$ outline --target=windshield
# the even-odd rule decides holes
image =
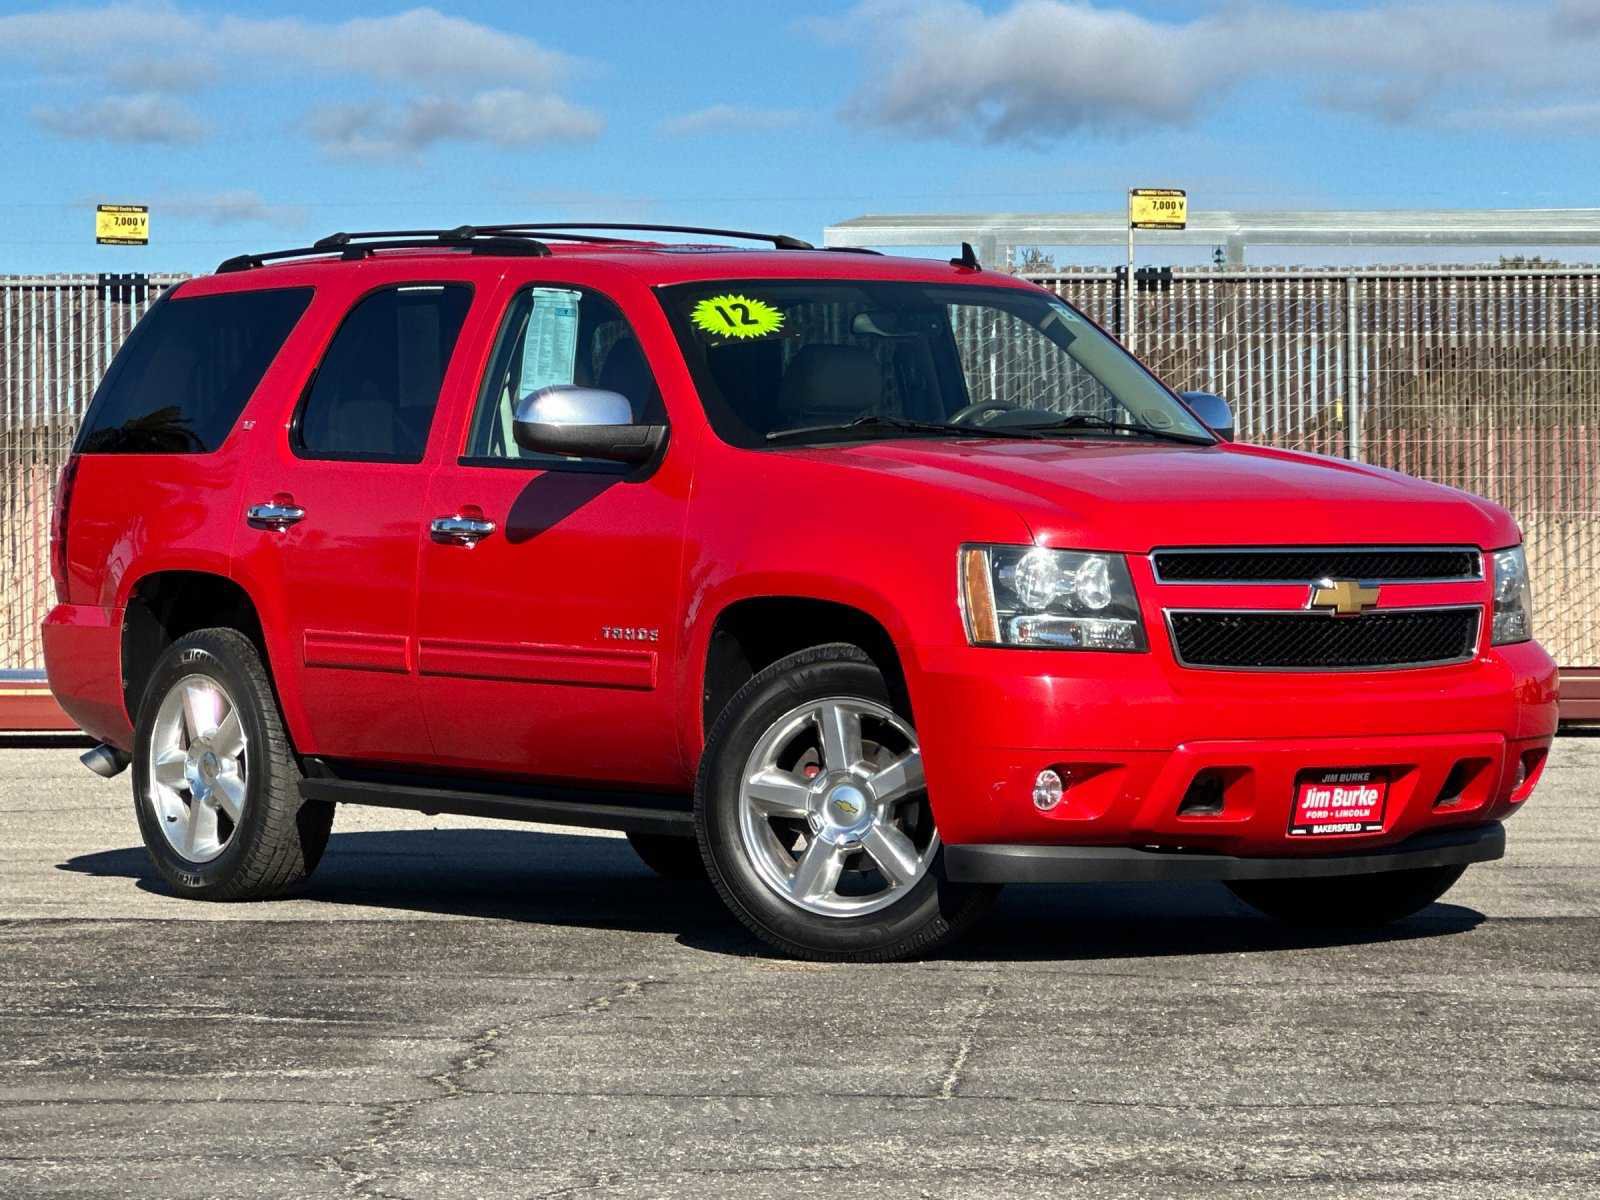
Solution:
[[[715,430],[726,442],[749,447],[896,437],[1080,437],[1173,440],[1209,445],[1214,439],[1177,399],[1122,348],[1064,302],[1039,290],[894,282],[737,280],[667,287],[659,290]]]

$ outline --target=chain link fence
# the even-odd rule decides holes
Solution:
[[[1600,665],[1600,621],[1593,595],[1600,584],[1600,268],[1460,270],[1275,271],[1188,270],[1146,274],[1145,288],[1135,284],[1132,325],[1126,277],[1117,271],[1065,272],[1038,279],[1128,342],[1171,387],[1218,393],[1233,403],[1240,440],[1366,461],[1483,495],[1509,508],[1522,525],[1536,593],[1537,635],[1561,665],[1575,667]]]
[[[1240,439],[1366,461],[1479,493],[1507,506],[1522,523],[1537,593],[1539,637],[1563,666],[1600,666],[1600,623],[1591,594],[1600,582],[1600,268],[1502,270],[1232,271],[1207,269],[1146,273],[1147,287],[1130,292],[1123,274],[1106,270],[1057,272],[1039,280],[1123,338],[1174,388],[1220,393],[1234,405]],[[88,277],[0,277],[0,672],[39,669],[38,625],[51,601],[48,530],[54,484],[84,407],[112,354],[160,290],[181,278]]]
[[[49,527],[56,482],[86,405],[116,350],[159,292],[178,279],[113,276],[50,276],[42,277],[0,277],[0,676],[42,669],[39,626],[53,599],[49,558]]]

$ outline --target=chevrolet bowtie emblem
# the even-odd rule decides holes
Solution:
[[[1357,615],[1378,603],[1380,589],[1376,586],[1365,586],[1354,580],[1321,579],[1312,585],[1311,594],[1307,607],[1311,609],[1332,610],[1336,615],[1347,616]]]

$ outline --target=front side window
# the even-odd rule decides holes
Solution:
[[[88,410],[76,449],[86,453],[207,453],[220,447],[312,297],[311,288],[254,290],[185,298],[180,290],[158,301],[135,329],[111,365]]]
[[[469,435],[465,458],[487,463],[522,462],[550,467],[584,461],[525,450],[514,440],[513,425],[516,404],[526,396],[551,386],[581,386],[617,392],[629,401],[636,424],[656,424],[664,422],[662,402],[656,381],[634,332],[616,304],[599,293],[579,288],[535,286],[516,294],[503,321]]]
[[[462,284],[401,286],[373,293],[360,300],[342,322],[306,390],[295,425],[295,450],[307,457],[417,462],[422,459],[446,370],[471,301],[471,287]]]
[[[718,436],[735,445],[758,447],[809,441],[917,436],[1154,438],[1208,444],[1214,439],[1175,397],[1114,341],[1065,303],[1043,292],[1022,289],[867,281],[790,282],[745,280],[667,287],[659,292]]]

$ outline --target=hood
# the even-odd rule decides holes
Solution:
[[[1142,441],[1111,443],[1102,439],[1035,441],[903,440],[793,451],[836,465],[899,475],[924,485],[960,489],[1011,508],[1027,523],[1038,544],[1143,553],[1158,547],[1201,545],[1397,544],[1468,544],[1494,549],[1520,540],[1516,524],[1505,510],[1487,500],[1396,472],[1333,458],[1237,444],[1197,447]]]

